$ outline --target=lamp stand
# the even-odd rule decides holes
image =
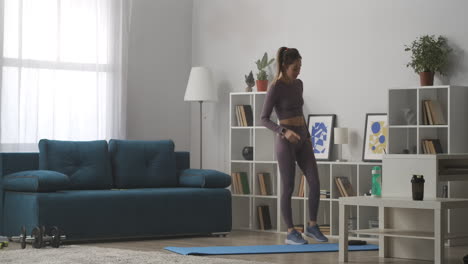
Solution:
[[[202,169],[202,146],[203,148],[202,139],[202,123],[203,125],[202,120],[202,107],[203,101],[199,101],[200,105],[200,169]]]
[[[348,160],[342,159],[342,145],[344,144],[337,144],[340,148],[338,155],[339,153],[339,158],[335,161],[340,162],[345,162]]]

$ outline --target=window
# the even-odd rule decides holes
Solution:
[[[4,0],[3,57],[1,91],[1,129],[0,140],[2,144],[35,143],[42,138],[65,140],[90,140],[116,138],[122,137],[124,114],[122,110],[122,94],[124,83],[123,59],[125,43],[123,7],[122,1],[108,0]]]

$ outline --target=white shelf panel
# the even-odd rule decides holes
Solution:
[[[308,198],[306,197],[304,197],[294,196],[290,199],[295,200],[304,200]]]
[[[447,128],[450,126],[446,125],[419,125],[419,128],[425,128],[423,129],[428,128]]]
[[[242,197],[246,198],[253,197],[253,195],[241,194],[232,194],[232,197]]]
[[[275,199],[279,198],[275,195],[254,195],[251,197],[260,198]]]
[[[264,129],[266,130],[269,129],[263,126],[231,126],[231,129]]]
[[[248,160],[231,160],[232,163],[254,163],[254,161]]]
[[[254,161],[254,163],[261,164],[276,164],[279,162],[275,161],[264,161],[256,160],[258,161]]]
[[[229,94],[234,95],[258,95],[265,94],[268,92],[232,92]]]
[[[350,233],[358,234],[373,235],[382,235],[388,237],[413,238],[420,239],[425,239],[434,240],[434,232],[416,231],[407,230],[389,229],[362,229],[360,230],[349,230]]]
[[[403,129],[408,128],[416,128],[419,126],[415,125],[390,125],[387,127],[392,128],[399,128]]]

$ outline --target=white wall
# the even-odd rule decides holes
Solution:
[[[349,127],[351,144],[343,149],[345,159],[361,160],[365,113],[387,112],[387,89],[391,87],[418,85],[418,76],[405,66],[411,54],[404,51],[404,45],[409,44],[417,37],[424,34],[444,35],[455,50],[454,66],[449,77],[442,81],[436,77],[436,83],[468,85],[468,60],[464,52],[468,47],[468,36],[464,28],[468,23],[468,0],[415,0],[411,1],[403,0],[384,1],[366,0],[345,1],[331,0],[316,1],[304,0],[248,0],[226,1],[195,0],[193,14],[193,41],[192,52],[193,64],[210,66],[214,71],[215,83],[219,90],[220,101],[207,107],[205,115],[210,130],[203,136],[212,142],[204,145],[204,166],[227,171],[228,167],[229,122],[228,117],[229,92],[245,90],[244,74],[256,69],[254,62],[266,51],[272,57],[281,45],[298,48],[303,58],[303,65],[300,77],[304,83],[304,115],[336,113],[338,126]],[[191,133],[191,142],[198,143],[198,133]],[[198,111],[192,111],[192,119],[198,118]],[[198,131],[198,126],[192,123],[192,131]],[[198,151],[192,143],[192,155]]]
[[[127,124],[127,139],[149,140],[170,139],[174,140],[177,150],[190,150],[190,103],[183,101],[187,81],[190,70],[191,62],[192,16],[193,6],[193,0],[135,0],[133,2],[130,33],[128,79]]]

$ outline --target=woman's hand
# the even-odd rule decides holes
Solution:
[[[290,142],[294,144],[298,143],[300,139],[300,136],[298,134],[291,130],[287,129],[285,133],[284,134],[284,138],[285,138]]]

